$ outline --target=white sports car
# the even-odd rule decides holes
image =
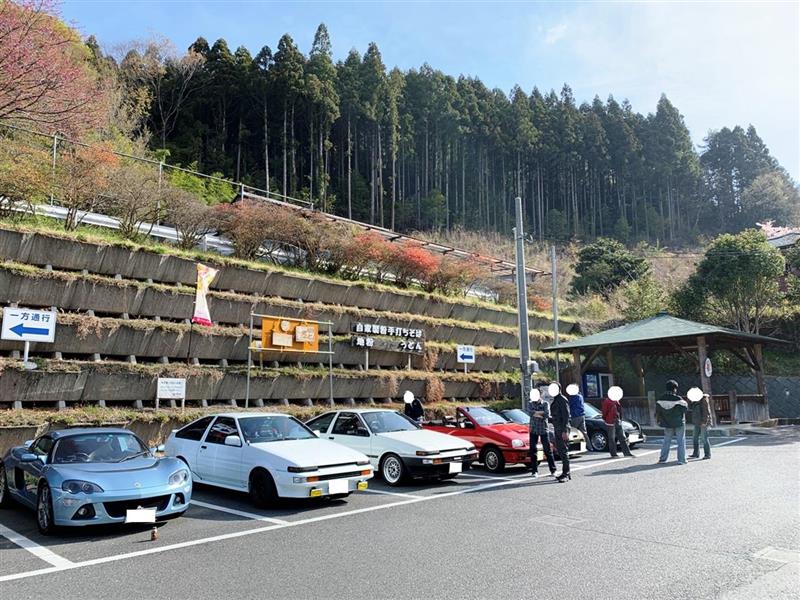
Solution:
[[[345,497],[354,491],[367,489],[367,481],[374,474],[369,459],[362,453],[318,437],[297,419],[284,414],[262,413],[227,413],[203,417],[171,433],[165,445],[165,454],[182,459],[190,468],[194,481],[224,488],[248,492],[255,505],[268,506],[281,497]]]
[[[479,455],[471,443],[454,437],[420,428],[414,421],[395,411],[384,409],[359,409],[328,412],[308,421],[307,426],[321,436],[366,454],[388,484],[394,486],[411,477],[422,477],[444,479],[454,478]]]

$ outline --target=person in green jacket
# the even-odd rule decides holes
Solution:
[[[677,442],[677,450],[678,464],[686,464],[685,427],[685,416],[689,405],[677,394],[678,386],[677,381],[671,380],[666,383],[666,392],[656,404],[656,420],[658,425],[664,428],[664,438],[658,462],[663,464],[667,461],[673,436]]]

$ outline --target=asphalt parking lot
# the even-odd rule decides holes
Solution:
[[[676,465],[673,451],[669,464],[656,466],[657,444],[651,442],[636,449],[636,459],[610,459],[607,454],[588,454],[573,461],[573,481],[560,485],[547,476],[532,480],[523,469],[511,467],[500,477],[476,468],[449,482],[389,488],[376,478],[370,481],[371,492],[353,494],[346,501],[299,501],[262,511],[251,505],[245,495],[195,485],[191,507],[183,517],[160,525],[158,541],[150,541],[150,527],[130,526],[67,530],[49,538],[38,534],[33,513],[21,508],[0,511],[0,595],[4,598],[336,598],[341,597],[370,598],[797,598],[800,571],[800,432],[788,429],[780,435],[713,439],[713,460]]]

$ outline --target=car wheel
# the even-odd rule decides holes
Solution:
[[[601,431],[596,431],[591,434],[590,438],[593,450],[599,452],[608,450],[608,441],[606,433]]]
[[[265,508],[272,506],[277,502],[278,498],[277,490],[273,479],[269,472],[264,469],[257,469],[251,473],[249,480],[249,494],[252,502],[258,507]]]
[[[386,483],[391,486],[397,486],[406,478],[406,468],[401,458],[394,454],[388,454],[381,460],[380,471],[383,478]]]
[[[40,533],[47,535],[52,534],[55,529],[53,516],[52,497],[51,491],[49,486],[46,482],[42,482],[39,487],[37,499],[37,507],[36,511],[37,525]]]
[[[501,473],[505,468],[505,460],[501,451],[495,447],[489,447],[484,450],[482,462],[487,470],[493,473]]]
[[[10,507],[12,501],[8,486],[6,471],[4,463],[0,460],[0,508]]]

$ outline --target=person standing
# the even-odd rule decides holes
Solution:
[[[711,459],[710,444],[708,438],[708,430],[712,422],[710,402],[710,395],[704,393],[699,401],[691,401],[693,432],[693,452],[690,458],[699,458],[699,447],[700,441],[702,438],[704,452],[703,459]]]
[[[607,392],[606,396],[603,400],[601,406],[603,419],[606,426],[608,449],[612,458],[618,458],[617,447],[618,442],[624,455],[630,457],[634,457],[628,446],[626,437],[621,423],[622,417],[622,407],[619,400],[622,396],[622,389],[617,386],[612,386]]]
[[[555,463],[548,435],[548,424],[550,416],[550,406],[541,396],[539,389],[532,389],[528,406],[530,410],[530,440],[531,468],[533,477],[538,477],[538,463],[539,465],[537,445],[541,443],[544,455],[547,461],[551,475],[555,475],[556,469]]]
[[[421,403],[414,395],[411,391],[406,391],[404,394],[404,415],[417,422],[421,421],[424,416],[424,409]]]
[[[566,389],[569,402],[570,415],[570,424],[581,432],[584,437],[587,451],[593,451],[589,435],[588,434],[585,422],[585,402],[578,385],[574,384],[569,384]]]
[[[569,402],[562,392],[561,387],[559,383],[553,382],[548,387],[548,392],[553,398],[551,406],[551,411],[554,433],[556,449],[561,459],[562,465],[562,473],[555,478],[560,483],[571,480],[569,459],[567,441],[568,441],[570,416]]]
[[[658,425],[664,428],[664,438],[658,462],[663,464],[667,461],[673,436],[676,440],[678,464],[686,464],[685,429],[685,417],[688,407],[687,403],[677,394],[678,386],[677,381],[671,380],[666,383],[666,391],[656,405],[656,420]]]

